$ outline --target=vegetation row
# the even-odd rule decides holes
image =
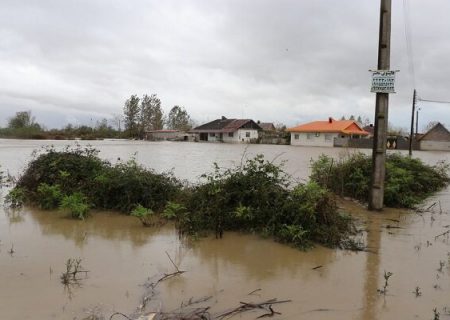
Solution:
[[[281,166],[265,160],[261,154],[237,167],[225,170],[215,165],[213,173],[202,175],[202,182],[194,185],[184,184],[169,173],[156,173],[137,164],[134,160],[114,165],[98,157],[98,150],[79,147],[62,151],[50,149],[34,157],[5,200],[13,207],[26,203],[48,210],[58,208],[69,211],[73,217],[84,219],[91,209],[106,209],[119,211],[138,217],[145,226],[153,226],[167,220],[174,220],[179,232],[191,235],[204,235],[212,231],[218,238],[227,230],[254,232],[299,247],[306,247],[315,242],[330,246],[355,246],[349,237],[355,231],[350,217],[340,212],[337,207],[335,194],[367,201],[369,190],[371,158],[359,153],[337,160],[324,156],[312,163],[311,181],[305,184],[294,184]],[[424,165],[420,160],[394,154],[388,156],[386,175],[385,202],[387,206],[412,208],[431,194],[449,185],[448,166],[442,163],[435,166]]]
[[[84,219],[91,209],[108,209],[117,210],[137,217],[146,225],[154,225],[166,220],[173,220],[181,233],[192,235],[204,235],[211,232],[220,238],[224,231],[230,230],[252,232],[272,237],[279,241],[305,248],[315,242],[330,246],[341,246],[349,243],[348,236],[353,232],[353,225],[350,217],[338,212],[335,197],[331,193],[314,182],[295,185],[281,167],[267,161],[260,155],[244,162],[241,166],[231,169],[221,169],[216,165],[213,173],[204,175],[201,183],[194,185],[183,184],[169,173],[157,173],[141,166],[132,160],[125,163],[113,164],[99,158],[96,150],[89,148],[75,148],[62,151],[49,149],[32,160],[6,199],[10,206],[19,206],[23,203],[38,206],[43,209],[61,208],[71,213],[73,217]]]
[[[444,162],[440,162],[433,166],[425,164],[419,159],[401,155],[400,153],[387,154],[384,197],[385,206],[392,207],[413,208],[418,205],[431,195],[447,186],[450,182],[450,178],[448,174],[449,165]],[[350,197],[364,202],[368,201],[370,186],[372,163],[372,157],[360,153],[355,153],[337,160],[325,155],[321,155],[318,160],[312,162],[312,169],[311,180],[323,187],[341,196]]]

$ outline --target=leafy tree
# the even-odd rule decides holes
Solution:
[[[184,108],[177,105],[170,110],[167,121],[167,125],[169,129],[178,130],[188,130],[192,127],[191,122],[190,116]]]
[[[140,99],[137,95],[133,95],[125,102],[124,109],[124,124],[126,132],[129,137],[135,137],[138,135],[139,127],[139,120],[140,108],[139,103]]]
[[[16,112],[15,116],[9,119],[8,124],[8,128],[13,129],[31,128],[40,130],[41,128],[39,124],[35,122],[35,118],[31,115],[31,111],[19,111],[21,112]]]
[[[141,101],[140,113],[139,117],[140,123],[139,129],[141,138],[143,136],[145,131],[150,130],[162,130],[164,122],[163,119],[163,112],[161,108],[161,102],[159,98],[158,98],[156,94],[153,94],[149,96],[148,95],[144,95]]]

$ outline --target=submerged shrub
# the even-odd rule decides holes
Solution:
[[[59,191],[62,196],[77,193],[82,193],[93,207],[101,209],[111,209],[129,213],[136,205],[140,204],[155,211],[163,210],[167,202],[175,198],[181,188],[181,184],[170,174],[158,174],[137,164],[134,160],[114,165],[98,158],[98,150],[78,147],[74,149],[67,149],[63,151],[48,150],[31,161],[24,173],[17,182],[18,187],[24,190],[27,202],[36,203],[45,208],[53,208]],[[45,192],[45,199],[41,198]]]
[[[86,217],[90,208],[119,210],[138,217],[144,225],[156,225],[165,220],[174,220],[180,232],[194,235],[215,232],[217,237],[221,237],[224,231],[231,230],[253,232],[270,236],[279,241],[289,243],[303,248],[317,242],[330,246],[340,246],[352,231],[352,221],[347,217],[340,215],[333,195],[318,183],[313,182],[294,186],[282,167],[266,161],[261,154],[243,163],[240,167],[224,170],[215,165],[215,172],[203,176],[203,183],[193,186],[184,186],[170,174],[158,174],[139,165],[133,160],[115,165],[99,159],[96,150],[76,148],[75,150],[68,149],[60,152],[51,149],[35,158],[29,165],[25,172],[19,179],[12,197],[50,209],[58,205],[63,209],[69,211],[73,217],[82,219]]]
[[[186,212],[186,208],[184,205],[174,202],[170,201],[168,202],[167,202],[166,206],[163,212],[161,213],[161,217],[165,219],[171,220],[176,218]]]
[[[60,208],[64,210],[68,210],[73,218],[78,218],[76,219],[84,220],[88,213],[90,208],[87,197],[83,194],[79,192],[72,193],[74,194],[64,196],[61,201]]]
[[[45,183],[41,183],[37,189],[37,201],[40,208],[48,210],[57,208],[58,207],[63,196],[61,191],[59,185],[55,185],[51,186]]]
[[[214,173],[205,176],[206,183],[193,187],[186,205],[187,213],[181,216],[179,221],[181,231],[197,234],[207,230],[214,231],[219,238],[225,230],[237,230],[255,232],[271,236],[280,241],[292,244],[299,247],[307,247],[313,242],[317,242],[331,246],[336,246],[352,232],[352,224],[350,220],[343,217],[337,213],[337,207],[333,196],[326,190],[314,183],[292,187],[288,176],[281,167],[264,160],[263,156],[259,155],[255,158],[246,161],[242,167],[221,171],[217,164]]]
[[[445,187],[449,184],[450,180],[448,173],[449,166],[442,162],[434,166],[424,164],[421,160],[398,154],[388,154],[386,160],[386,169],[384,199],[385,205],[391,207],[400,207],[411,208],[419,204],[433,193],[438,191]],[[366,202],[369,196],[372,165],[372,158],[361,153],[356,153],[347,157],[336,160],[325,155],[321,155],[318,160],[312,162],[312,170],[311,179],[320,185],[342,196],[348,196]]]
[[[24,189],[19,187],[14,187],[6,196],[4,201],[6,205],[12,208],[19,208],[23,206],[26,201],[26,197]]]
[[[157,217],[153,211],[153,210],[146,208],[141,205],[137,205],[136,208],[131,211],[130,215],[138,218],[144,226],[148,227],[157,225],[159,221],[158,217]]]

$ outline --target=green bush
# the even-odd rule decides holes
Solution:
[[[384,198],[385,205],[389,207],[399,207],[412,208],[419,204],[429,196],[447,186],[450,181],[448,173],[449,166],[442,162],[434,166],[425,165],[421,160],[398,154],[388,154],[386,162],[386,168]],[[361,153],[354,154],[337,160],[324,155],[320,156],[318,160],[312,162],[312,173],[310,178],[321,186],[326,188],[342,196],[348,196],[362,201],[367,202],[369,196],[372,165],[372,158]]]
[[[138,203],[155,211],[163,210],[167,202],[175,198],[181,189],[181,184],[170,174],[158,174],[139,165],[133,160],[115,165],[109,163],[98,158],[98,150],[78,147],[74,149],[67,149],[62,151],[48,150],[31,161],[24,173],[18,180],[17,186],[24,190],[27,202],[34,203],[41,203],[41,194],[38,190],[39,186],[46,185],[50,187],[58,186],[62,195],[68,195],[79,192],[85,195],[92,206],[99,209],[108,209],[117,210],[129,213]]]
[[[167,202],[166,206],[163,212],[161,213],[161,217],[168,220],[172,220],[175,219],[181,215],[186,212],[186,207],[185,207],[181,204],[174,202],[170,201],[168,202]]]
[[[76,218],[81,220],[85,219],[89,211],[90,207],[88,203],[88,200],[86,196],[79,192],[72,193],[74,194],[63,196],[61,201],[60,208],[64,210],[68,210],[73,218]]]
[[[38,204],[43,208],[53,208],[59,203],[61,208],[69,211],[73,217],[84,219],[90,208],[119,210],[138,217],[144,225],[159,225],[162,221],[173,219],[180,232],[194,235],[215,232],[217,237],[221,237],[224,231],[231,230],[260,233],[299,247],[306,247],[316,242],[331,246],[341,245],[353,230],[351,219],[339,214],[333,195],[315,182],[295,186],[291,184],[291,178],[284,172],[282,167],[267,161],[260,155],[243,163],[240,167],[224,170],[215,165],[214,173],[203,176],[203,183],[185,187],[170,174],[158,174],[137,164],[134,160],[124,163],[113,165],[98,158],[97,151],[89,148],[78,148],[59,151],[50,149],[33,160],[19,179],[12,198],[21,199],[28,203]]]
[[[6,195],[5,200],[5,204],[10,207],[13,208],[19,208],[23,206],[26,201],[26,194],[24,189],[19,187],[15,187]]]
[[[194,235],[209,230],[214,231],[219,238],[225,230],[238,230],[258,233],[272,236],[280,241],[290,243],[299,247],[307,247],[313,242],[317,242],[331,246],[336,246],[352,232],[352,222],[338,214],[335,200],[330,193],[315,183],[291,187],[290,180],[281,167],[267,161],[260,155],[255,158],[247,161],[242,167],[221,171],[216,164],[215,172],[205,176],[207,182],[192,188],[191,194],[186,203],[187,212],[179,217],[180,230]]]
[[[141,205],[137,205],[136,208],[131,211],[130,215],[138,218],[144,226],[148,227],[157,225],[159,223],[159,219],[158,218],[153,211],[153,210],[146,208]]]
[[[45,183],[41,183],[37,189],[37,201],[40,208],[48,210],[57,208],[59,205],[63,195],[60,189],[59,185],[55,185],[51,186]]]

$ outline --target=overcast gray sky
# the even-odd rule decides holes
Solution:
[[[289,126],[308,121],[353,114],[373,119],[375,95],[370,92],[370,69],[376,69],[379,15],[379,0],[197,0],[154,0],[77,0],[38,0],[34,1],[0,0],[0,126],[18,110],[31,110],[38,121],[49,127],[61,127],[69,122],[89,124],[90,120],[122,113],[123,102],[132,94],[157,93],[166,112],[175,105],[183,105],[197,122],[204,122],[224,115],[231,118],[252,118],[256,120],[282,122]],[[412,45],[417,89],[420,96],[426,99],[450,100],[450,0],[408,0]],[[408,66],[404,26],[403,0],[393,0],[391,69],[401,69],[397,77],[397,93],[390,96],[390,122],[399,127],[409,127],[413,82]],[[420,127],[428,121],[438,120],[450,125],[449,105],[420,102]]]

